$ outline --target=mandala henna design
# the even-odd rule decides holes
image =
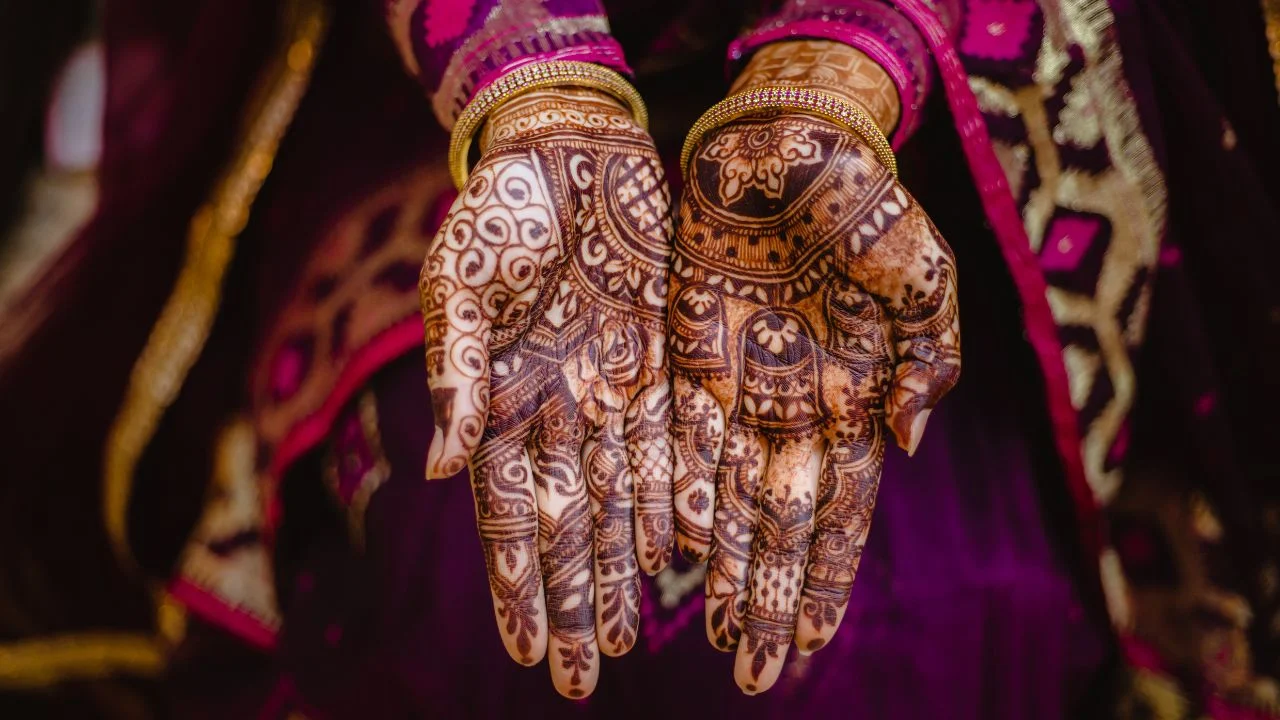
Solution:
[[[735,676],[745,692],[763,692],[776,681],[792,638],[802,650],[813,651],[829,641],[843,616],[870,522],[888,428],[910,452],[919,440],[928,411],[957,380],[960,356],[955,264],[952,253],[918,205],[857,137],[822,119],[795,113],[742,119],[709,133],[690,165],[672,263],[672,307],[667,331],[678,404],[674,421],[677,497],[689,495],[714,463],[715,491],[712,518],[700,519],[689,502],[676,502],[682,544],[709,530],[711,538],[706,590],[707,636],[715,647],[737,650]],[[714,432],[717,416],[728,425],[721,444]]]
[[[520,663],[533,664],[549,652],[552,680],[561,694],[581,698],[595,689],[600,654],[623,654],[635,644],[639,620],[639,569],[657,570],[670,559],[672,448],[669,437],[670,393],[664,338],[671,224],[668,192],[652,141],[611,97],[586,89],[556,89],[525,94],[499,107],[481,133],[482,156],[432,244],[420,279],[429,381],[437,427],[428,458],[428,477],[447,477],[470,464],[478,519],[500,630],[509,652]]]

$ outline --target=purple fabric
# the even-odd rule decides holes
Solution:
[[[865,718],[1064,718],[1094,678],[1107,641],[1106,626],[1082,608],[1061,550],[1050,538],[1060,480],[1037,392],[989,392],[1016,378],[1035,378],[1035,363],[1019,330],[1013,291],[987,236],[960,211],[952,218],[941,187],[935,202],[969,276],[962,319],[966,336],[966,374],[952,395],[937,408],[916,458],[890,450],[876,515],[847,617],[833,642],[808,660],[802,674],[794,662],[776,689],[756,698],[743,697],[732,680],[732,657],[715,651],[704,637],[700,583],[673,608],[660,607],[655,583],[646,579],[641,637],[631,655],[604,661],[599,689],[589,700],[574,703],[554,695],[545,664],[523,669],[508,658],[498,638],[466,479],[424,483],[420,472],[432,425],[423,369],[416,355],[395,362],[374,381],[382,440],[393,474],[368,507],[365,557],[361,560],[335,543],[313,542],[292,581],[281,648],[290,706],[334,717],[361,716],[520,717],[632,716],[699,717],[718,712],[750,717],[828,716],[852,709]]]

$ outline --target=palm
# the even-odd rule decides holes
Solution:
[[[548,91],[512,100],[487,128],[488,147],[433,244],[422,276],[429,377],[438,428],[427,470],[433,478],[455,474],[470,460],[478,521],[500,628],[509,652],[519,662],[532,665],[551,649],[553,681],[563,694],[581,698],[595,687],[599,652],[624,654],[635,641],[638,623],[639,567],[654,572],[668,561],[672,531],[670,517],[671,459],[667,434],[670,399],[663,351],[670,227],[668,194],[651,140],[612,102],[586,91]]]
[[[918,440],[919,423],[959,374],[959,347],[952,254],[918,206],[856,137],[816,118],[785,116],[736,122],[708,136],[695,157],[683,201],[675,251],[669,336],[675,377],[676,511],[679,543],[686,554],[699,558],[709,551],[707,629],[712,643],[724,650],[738,648],[737,680],[749,693],[765,689],[775,681],[793,634],[802,648],[812,651],[830,639],[843,614],[869,524],[884,451],[886,422],[905,446]]]

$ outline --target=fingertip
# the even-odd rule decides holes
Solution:
[[[564,641],[556,640],[549,666],[553,685],[559,694],[569,699],[578,700],[586,698],[593,693],[597,686],[599,674],[599,656],[597,643],[592,636],[585,641]]]
[[[643,557],[640,564],[642,572],[651,577],[657,575],[670,564],[671,556],[671,548],[668,544],[665,549],[656,550],[653,557]]]
[[[704,562],[707,557],[709,548],[703,545],[695,545],[694,543],[682,541],[680,544],[680,552],[682,557],[691,564],[698,564]]]
[[[735,662],[735,679],[744,694],[755,695],[768,691],[776,682],[779,677],[786,658],[785,645],[781,648],[781,653],[777,656],[760,657],[765,648],[759,648],[753,653],[751,641],[744,630],[744,641],[740,642]]]
[[[924,409],[915,416],[912,420],[908,434],[907,443],[904,448],[910,458],[912,457],[918,448],[923,436],[928,419],[933,409]]]

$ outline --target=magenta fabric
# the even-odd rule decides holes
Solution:
[[[448,129],[474,94],[501,75],[527,63],[553,59],[595,62],[629,74],[620,45],[607,30],[604,8],[598,0],[545,0],[535,3],[515,3],[498,0],[419,0],[410,18],[410,37],[419,67],[419,80],[436,106],[437,118]]]

